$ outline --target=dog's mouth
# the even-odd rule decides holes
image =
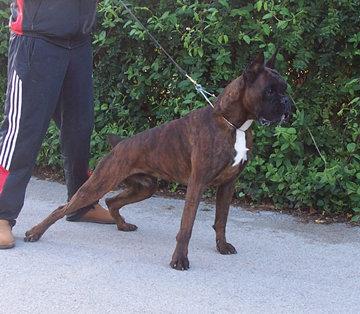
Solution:
[[[268,120],[264,118],[261,118],[258,120],[261,125],[264,126],[268,126],[273,123],[272,122],[271,120]]]
[[[290,113],[286,112],[281,116],[281,118],[279,122],[280,126],[282,123],[285,123],[289,121],[290,117]]]
[[[271,120],[267,119],[263,117],[262,117],[258,119],[259,123],[263,126],[268,126],[272,124],[276,124],[280,125],[288,121],[290,116],[290,113],[283,113],[281,117],[279,119]]]

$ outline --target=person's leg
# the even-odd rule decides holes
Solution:
[[[58,101],[69,60],[68,50],[50,44],[43,40],[24,36],[11,35],[9,51],[8,84],[4,120],[0,132],[0,220],[8,220],[13,227],[23,205],[26,187],[29,181],[41,144]]]
[[[67,188],[68,192],[68,199],[70,199],[84,182],[88,179],[88,165],[90,153],[90,139],[93,128],[94,120],[93,90],[92,69],[93,66],[91,42],[90,41],[85,45],[70,51],[70,60],[68,69],[66,74],[58,107],[54,118],[61,131],[61,147],[64,164],[64,168]],[[103,223],[112,223],[113,221],[108,211],[106,211],[98,205],[95,204],[89,207],[83,208],[66,218],[70,221],[83,221],[91,215],[94,219],[86,219],[87,221]],[[94,217],[94,207],[96,212]]]

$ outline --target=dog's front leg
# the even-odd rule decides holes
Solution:
[[[178,233],[176,238],[177,244],[170,263],[171,267],[177,270],[186,270],[189,268],[188,251],[188,246],[192,231],[197,210],[205,185],[195,178],[191,178],[187,187],[185,206],[183,211],[180,229]]]
[[[216,242],[217,250],[222,254],[236,254],[237,252],[235,248],[231,244],[226,242],[225,232],[228,215],[230,204],[233,196],[235,184],[235,179],[229,182],[222,185],[218,187],[217,191],[216,200],[216,211],[215,222],[213,227],[216,233]]]

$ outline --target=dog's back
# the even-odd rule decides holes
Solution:
[[[211,108],[207,107],[193,111],[184,117],[164,124],[137,134],[129,138],[123,139],[113,135],[108,139],[113,147],[114,157],[130,165],[134,172],[142,172],[166,180],[186,184],[191,171],[191,157],[197,147],[205,145],[209,147],[215,132]]]

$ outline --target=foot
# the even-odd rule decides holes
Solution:
[[[27,242],[37,242],[41,237],[43,233],[44,232],[39,232],[38,228],[36,226],[26,232],[25,234],[24,241]]]
[[[0,220],[0,249],[9,249],[15,246],[15,241],[14,237],[12,233],[12,229],[8,221],[6,220]]]
[[[119,231],[121,231],[128,232],[137,230],[137,226],[136,225],[125,222],[120,225],[118,223],[117,227]]]
[[[188,270],[189,268],[190,267],[188,258],[185,255],[181,254],[174,254],[170,263],[170,265],[173,269],[180,270]]]
[[[99,204],[95,204],[92,209],[91,209],[86,213],[78,219],[77,218],[76,222],[86,222],[104,224],[115,224],[115,220],[112,217],[109,211],[104,208],[100,205]]]
[[[233,254],[237,254],[237,252],[234,246],[229,243],[225,242],[227,241],[222,241],[218,240],[216,244],[217,244],[217,250],[218,250],[220,254],[226,255]]]

